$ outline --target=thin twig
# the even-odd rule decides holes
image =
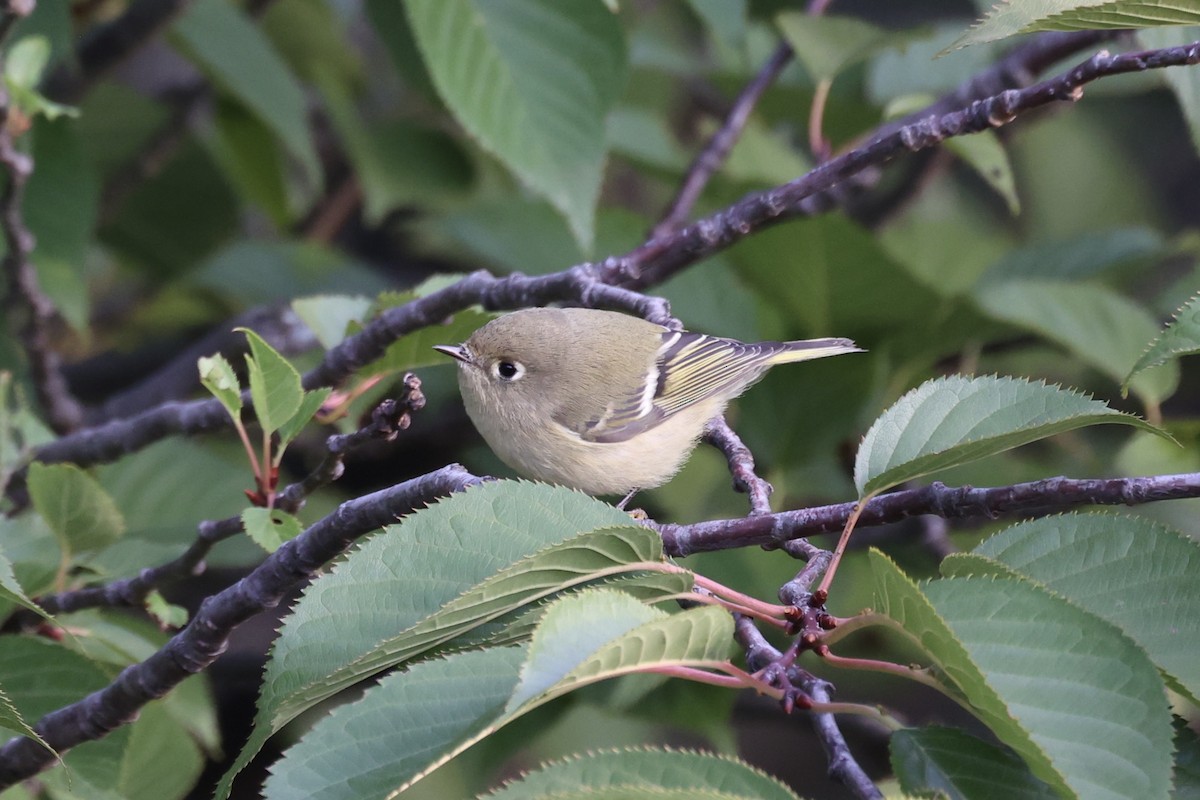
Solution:
[[[361,537],[434,500],[480,481],[458,465],[450,465],[437,471],[375,493],[347,501],[296,538],[285,543],[242,580],[206,600],[190,623],[148,659],[124,669],[112,683],[79,701],[45,715],[34,728],[59,755],[84,742],[98,739],[133,720],[141,707],[167,693],[186,678],[203,670],[223,651],[234,628],[264,610],[276,606],[286,594]],[[0,748],[0,791],[56,763],[55,755],[32,739],[17,736]]]
[[[688,167],[677,193],[659,222],[647,237],[651,240],[670,235],[685,223],[708,182],[721,167],[740,136],[753,109],[762,95],[774,82],[793,57],[792,48],[785,43],[779,46],[755,76],[743,89],[734,102],[723,123]]]
[[[705,429],[704,440],[718,449],[725,455],[734,481],[734,487],[737,491],[747,493],[749,497],[752,515],[757,515],[770,513],[770,496],[773,491],[771,484],[757,475],[753,454],[728,424],[723,415],[710,420]]]
[[[748,666],[755,671],[768,670],[767,679],[784,684],[785,696],[792,698],[792,692],[800,692],[810,701],[823,704],[831,703],[831,684],[800,669],[769,643],[749,618],[735,615],[735,638],[745,651]],[[846,786],[855,796],[864,800],[880,800],[883,796],[854,758],[833,714],[813,712],[809,715],[813,722],[814,729],[828,757],[828,772],[831,777]]]
[[[915,516],[932,514],[946,518],[996,518],[1002,515],[1042,516],[1088,505],[1137,505],[1165,500],[1200,497],[1200,472],[1170,475],[1105,479],[1074,479],[1059,477],[994,488],[948,487],[938,481],[925,487],[875,497],[865,505],[857,524],[859,528],[891,523]],[[733,519],[713,520],[685,525],[653,524],[663,538],[666,552],[675,558],[695,553],[751,546],[779,546],[784,542],[809,536],[841,531],[857,502],[845,503]]]
[[[3,267],[8,287],[7,307],[11,319],[24,319],[17,333],[28,361],[31,379],[39,402],[51,427],[58,433],[66,433],[78,428],[83,418],[82,408],[72,395],[62,373],[61,360],[52,343],[51,329],[57,317],[57,311],[52,301],[41,289],[31,255],[35,247],[35,238],[26,224],[23,213],[24,191],[33,169],[32,158],[18,149],[12,139],[10,99],[5,89],[0,85],[0,162],[7,179],[0,201],[0,220],[7,246]]]

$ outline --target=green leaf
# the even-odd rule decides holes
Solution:
[[[294,538],[302,532],[303,526],[297,518],[281,510],[256,507],[245,508],[241,515],[243,526],[248,536],[268,553],[272,553],[285,542]]]
[[[550,201],[569,222],[574,235],[584,249],[591,249],[594,214],[605,156],[605,118],[624,84],[626,53],[618,18],[596,0],[510,0],[500,3],[475,0],[408,0],[406,7],[415,37],[437,90],[464,128],[536,192]]]
[[[304,398],[299,372],[260,336],[248,328],[236,328],[246,335],[251,351],[246,357],[251,396],[255,414],[262,428],[269,432],[275,432],[298,412]]]
[[[995,578],[958,578],[933,581],[919,591],[885,556],[871,552],[879,608],[915,640],[1001,741],[1018,752],[1036,775],[1064,795],[1094,798],[1165,797],[1171,780],[1170,718],[1161,677],[1142,649],[1113,625],[1026,580]]]
[[[342,253],[311,242],[297,241],[270,241],[259,239],[242,239],[234,241],[217,253],[189,278],[189,289],[196,285],[227,299],[236,306],[290,302],[296,296],[326,292],[374,294],[385,288],[385,283],[374,270]]]
[[[21,714],[13,704],[0,684],[0,728],[8,731],[14,734],[24,736],[37,741],[50,750],[49,746],[45,742],[24,719]]]
[[[948,800],[1049,800],[1058,796],[1046,783],[1036,778],[1015,754],[958,729],[939,727],[929,727],[918,729],[904,729],[893,734],[890,743],[892,768],[907,796],[924,796],[937,793]]]
[[[959,578],[934,581],[924,588],[926,596],[955,633],[1006,706],[1007,711],[1052,764],[1052,773],[1039,770],[1040,759],[1029,763],[1035,774],[1055,786],[1089,798],[1166,797],[1170,785],[1171,753],[1170,717],[1161,678],[1143,651],[1114,626],[1027,582],[1001,579]],[[994,730],[1010,746],[1004,731]]]
[[[629,515],[579,492],[540,484],[500,481],[473,487],[420,511],[360,545],[347,559],[310,585],[283,624],[264,673],[254,734],[221,784],[226,793],[231,779],[289,716],[278,711],[302,691],[313,690],[315,698],[329,687],[325,677],[372,653],[379,642],[406,631],[416,631],[416,626],[474,587],[549,546],[598,528],[629,525]],[[356,620],[352,628],[344,624],[348,613]]]
[[[337,708],[274,765],[264,791],[267,798],[311,797],[320,799],[378,797],[408,787],[478,740],[542,704],[582,686],[622,674],[664,666],[706,666],[726,659],[731,649],[732,618],[722,608],[702,607],[671,615],[650,608],[618,591],[600,589],[562,598],[549,606],[528,648],[487,649],[456,654],[442,661],[424,662],[403,673],[388,675],[359,702]],[[429,702],[437,705],[436,723],[426,713]]]
[[[995,132],[988,130],[975,135],[952,137],[945,140],[945,146],[969,166],[998,194],[1005,200],[1010,213],[1015,216],[1020,213],[1020,202],[1016,190],[1012,166],[1007,153]]]
[[[1128,386],[1135,377],[1144,370],[1167,362],[1180,356],[1200,353],[1200,294],[1193,297],[1176,311],[1170,323],[1152,340],[1125,377],[1122,384],[1123,388]]]
[[[223,355],[217,353],[210,357],[202,357],[197,361],[201,384],[218,399],[235,422],[239,420],[243,404],[241,396],[241,387],[233,367]]]
[[[805,67],[815,81],[831,80],[847,67],[865,60],[894,41],[898,35],[856,18],[830,15],[814,16],[798,11],[782,12],[776,16],[776,23],[785,40],[790,44],[797,58]]]
[[[310,184],[315,185],[320,174],[320,165],[307,125],[307,104],[301,88],[269,41],[238,7],[223,0],[196,0],[176,22],[173,33],[202,69],[226,92],[241,103],[275,134],[302,166]]]
[[[1016,2],[1010,1],[994,6],[990,12],[950,46],[947,51],[970,45],[998,40],[1019,34],[1050,30],[1119,29],[1200,23],[1200,8],[1193,3],[1179,0],[1027,0]]]
[[[1194,698],[1200,698],[1200,664],[1195,657],[1195,642],[1200,640],[1200,543],[1149,519],[1105,513],[1058,515],[1019,523],[985,540],[973,552],[999,562],[1113,624],[1143,647],[1153,661]],[[944,567],[954,569],[953,560]]]
[[[70,464],[44,464],[37,462],[30,465],[28,476],[28,486],[33,506],[54,532],[65,554],[101,550],[119,539],[125,531],[125,521],[112,498],[97,481],[77,466]]]
[[[187,624],[189,616],[186,608],[168,602],[159,591],[154,590],[147,595],[145,601],[145,609],[161,627],[177,629],[183,627]]]
[[[365,296],[335,295],[319,295],[294,299],[291,303],[292,309],[313,332],[322,346],[327,349],[334,347],[347,337],[351,322],[366,324],[373,301]]]
[[[301,403],[295,414],[290,418],[279,428],[278,433],[280,443],[275,458],[276,467],[280,463],[284,450],[287,446],[314,417],[333,391],[328,387],[304,393]]]
[[[1200,152],[1200,77],[1195,69],[1164,69],[1158,72],[1172,92],[1187,122],[1194,148]],[[1187,45],[1200,39],[1200,26],[1181,26],[1144,29],[1137,32],[1136,37],[1141,46],[1147,49],[1157,49]]]
[[[1029,279],[981,285],[975,293],[975,301],[989,316],[1034,332],[1067,348],[1076,359],[1098,370],[1118,384],[1124,381],[1148,341],[1153,338],[1158,327],[1152,316],[1138,305],[1105,287],[1086,283]],[[1131,388],[1148,405],[1157,405],[1174,391],[1178,383],[1178,369],[1164,369],[1137,377]]]
[[[1113,410],[1104,403],[1074,391],[1016,378],[948,376],[927,382],[904,395],[875,421],[860,445],[855,462],[854,479],[861,498],[942,469],[969,463],[1055,434],[1096,424],[1117,423],[1168,436],[1140,418]]]
[[[763,800],[798,800],[798,796],[780,782],[746,763],[724,755],[647,747],[590,752],[543,765],[491,792],[480,796],[477,800],[548,800],[561,797],[602,797],[607,789],[653,789],[659,792],[694,792],[696,796],[708,797],[710,792],[724,797]]]

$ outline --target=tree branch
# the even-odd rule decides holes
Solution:
[[[224,651],[233,628],[264,610],[276,606],[285,595],[330,560],[343,552],[357,539],[436,499],[480,481],[456,464],[437,471],[369,495],[347,501],[296,538],[285,543],[238,583],[206,599],[190,623],[144,662],[126,667],[110,685],[42,718],[34,728],[49,746],[60,754],[84,742],[98,739],[133,720],[141,707],[171,690],[186,678],[204,669]],[[17,736],[0,748],[0,791],[54,764],[55,756],[34,740]]]
[[[490,309],[508,309],[563,301],[622,310],[672,325],[667,303],[629,290],[652,285],[766,227],[797,216],[818,213],[833,207],[843,184],[858,173],[884,164],[903,154],[933,147],[951,136],[963,135],[1007,124],[1024,112],[1057,101],[1079,99],[1082,85],[1106,76],[1200,62],[1200,42],[1186,46],[1113,56],[1103,52],[1058,77],[1020,90],[1008,90],[972,103],[967,108],[925,118],[879,136],[866,145],[838,156],[791,183],[748,197],[726,209],[666,237],[652,240],[623,256],[579,265],[559,273],[536,277],[515,274],[501,279],[479,271],[459,282],[406,305],[387,310],[363,330],[329,351],[321,364],[305,375],[305,388],[338,385],[360,367],[379,357],[390,343],[402,335],[436,323],[477,302]],[[174,433],[194,434],[220,429],[229,423],[216,400],[166,405],[133,418],[70,435],[39,449],[37,459],[48,462],[69,461],[83,465],[107,462]],[[1023,51],[1029,70],[1055,54],[1091,39],[1058,37],[1048,46]],[[988,71],[989,78],[1020,73],[1013,61],[1000,72]]]
[[[930,514],[945,518],[996,517],[1003,515],[1041,516],[1087,505],[1137,505],[1164,500],[1200,497],[1200,472],[1173,475],[1106,479],[1074,479],[1059,477],[995,488],[948,487],[939,482],[917,489],[905,490],[873,498],[863,510],[858,523],[859,528],[896,522],[914,516]],[[851,502],[735,519],[714,520],[685,525],[654,524],[664,539],[665,552],[675,558],[696,553],[750,546],[778,547],[786,542],[813,535],[840,531],[857,503]]]
[[[725,455],[733,478],[735,490],[749,494],[752,515],[770,514],[770,496],[773,491],[771,484],[757,475],[753,454],[737,434],[731,429],[723,415],[714,418],[707,424],[704,433],[704,440],[718,449]]]

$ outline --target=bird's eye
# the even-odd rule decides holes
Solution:
[[[502,380],[511,382],[517,380],[524,374],[525,370],[524,366],[517,362],[506,360],[502,360],[494,363],[493,370],[495,376]]]

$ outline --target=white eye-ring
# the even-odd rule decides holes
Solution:
[[[500,380],[507,382],[512,382],[518,380],[523,377],[526,371],[525,367],[519,362],[511,360],[503,359],[493,363],[491,369],[493,376]]]

